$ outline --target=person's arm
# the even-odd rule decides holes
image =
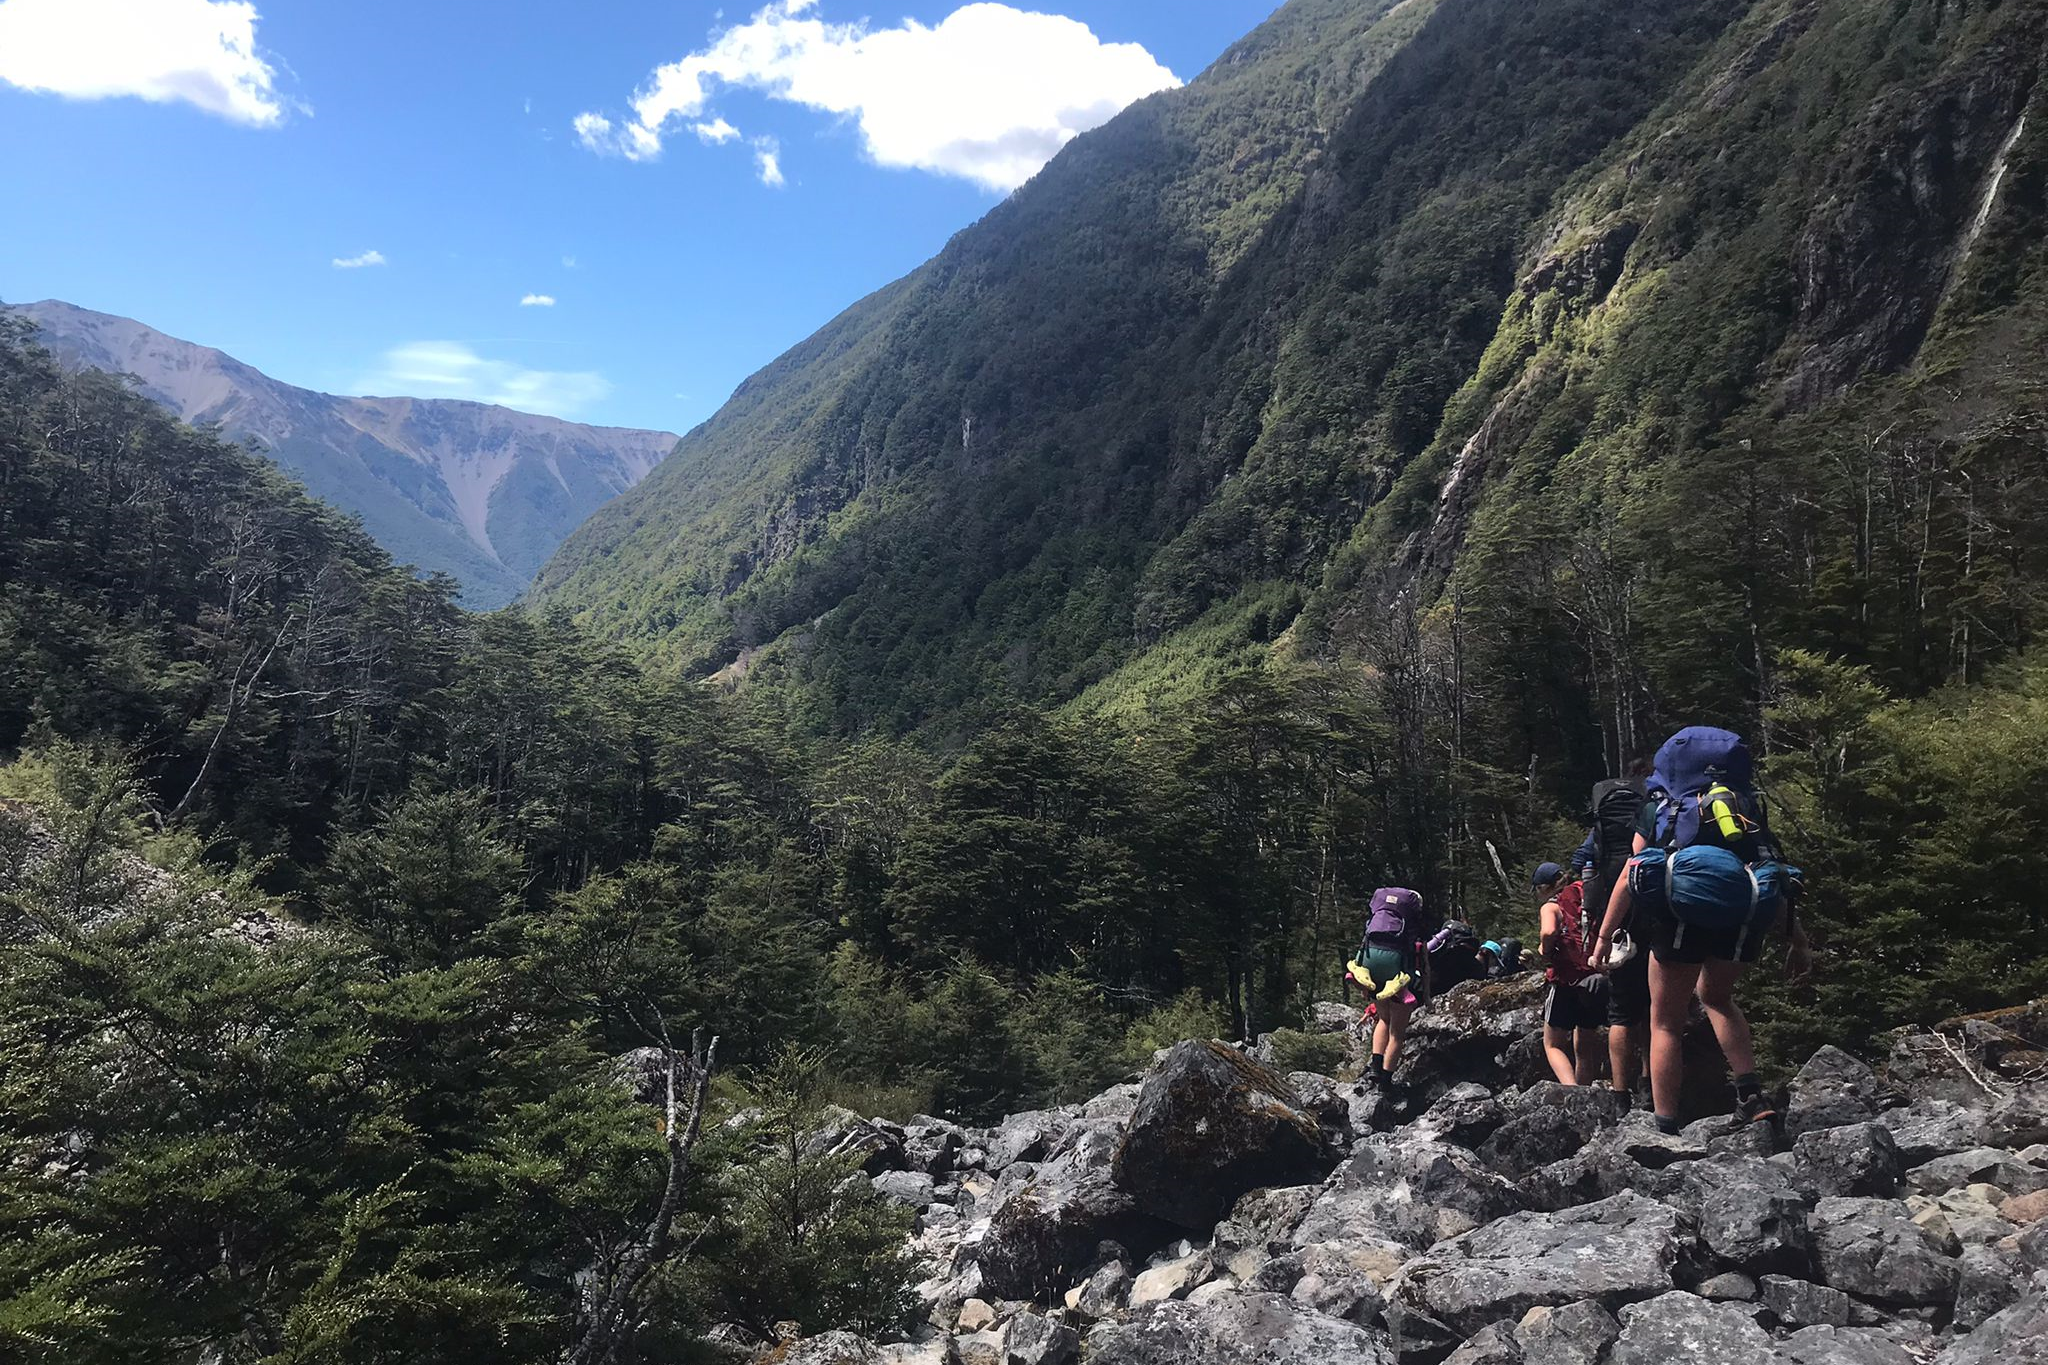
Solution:
[[[1539,956],[1547,963],[1555,963],[1562,949],[1561,907],[1554,900],[1545,902],[1540,910]]]
[[[1632,895],[1629,884],[1628,868],[1626,866],[1617,878],[1595,942],[1591,951],[1591,959],[1596,968],[1604,970],[1614,936],[1627,921],[1632,905]],[[1633,854],[1640,855],[1648,845],[1647,838],[1638,832],[1633,842]]]
[[[1596,860],[1597,829],[1589,829],[1581,845],[1572,855],[1569,864],[1572,871],[1581,874],[1590,869]]]

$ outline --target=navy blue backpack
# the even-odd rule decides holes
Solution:
[[[1754,766],[1748,748],[1737,734],[1713,727],[1689,727],[1674,734],[1659,750],[1648,788],[1659,804],[1653,845],[1629,865],[1631,894],[1639,903],[1668,906],[1678,925],[1673,946],[1681,944],[1687,927],[1717,930],[1738,929],[1734,952],[1739,957],[1751,934],[1768,929],[1800,884],[1801,872],[1777,860],[1766,825],[1763,804],[1754,791]]]

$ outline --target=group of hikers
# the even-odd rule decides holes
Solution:
[[[1543,1007],[1543,1046],[1553,1074],[1563,1085],[1595,1085],[1604,1051],[1608,1085],[1633,1098],[1647,1040],[1649,1096],[1660,1130],[1679,1130],[1684,1033],[1697,998],[1734,1075],[1737,1113],[1757,1122],[1776,1117],[1758,1076],[1749,1026],[1734,998],[1736,981],[1761,954],[1769,929],[1781,925],[1790,943],[1788,966],[1797,975],[1809,969],[1810,951],[1796,912],[1802,873],[1783,861],[1754,781],[1752,756],[1738,734],[1711,727],[1688,727],[1671,736],[1637,775],[1597,783],[1586,813],[1588,833],[1566,865],[1544,861],[1530,879],[1540,906],[1539,954],[1550,986]],[[1422,895],[1405,887],[1382,887],[1372,897],[1364,939],[1345,975],[1366,991],[1372,1035],[1368,1080],[1389,1087],[1415,1007],[1460,980],[1511,974],[1519,969],[1520,946],[1513,940],[1485,941],[1459,920],[1429,936]]]

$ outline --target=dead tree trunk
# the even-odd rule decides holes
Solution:
[[[692,1153],[699,1135],[719,1039],[696,1030],[688,1059],[680,1058],[663,1030],[663,1044],[666,1066],[665,1130],[669,1166],[661,1202],[638,1242],[622,1257],[619,1272],[600,1294],[581,1336],[564,1356],[564,1365],[612,1365],[634,1334],[645,1305],[648,1281],[673,1251],[673,1225],[690,1173]],[[679,1068],[687,1095],[687,1113],[678,1092]]]

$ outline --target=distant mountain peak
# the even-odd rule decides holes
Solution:
[[[216,349],[173,337],[131,319],[52,299],[10,308],[39,327],[39,340],[70,369],[99,369],[132,376],[139,391],[190,423],[217,426],[230,438],[259,447],[319,497],[361,517],[366,529],[399,560],[453,576],[462,584],[465,604],[486,609],[512,602],[571,530],[600,505],[637,484],[673,447],[678,437],[668,432],[592,426],[467,400],[336,396],[287,385]]]

